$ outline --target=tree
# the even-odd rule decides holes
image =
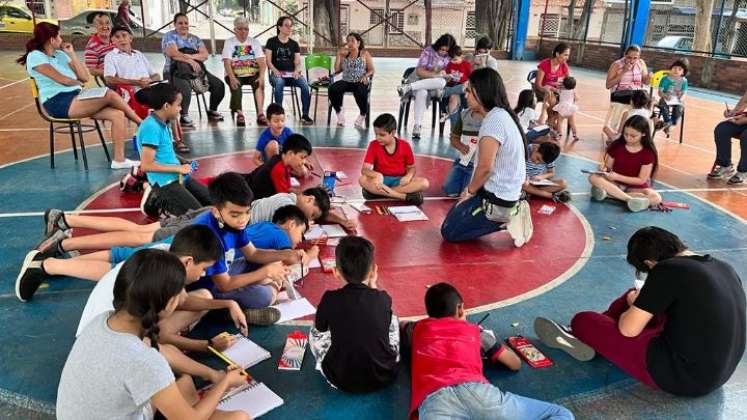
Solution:
[[[572,39],[574,35],[575,13],[575,9],[577,0],[570,0],[567,9],[568,9],[567,26],[567,36]]]
[[[714,4],[714,0],[696,0],[695,33],[694,32],[693,50],[704,52],[710,51],[712,34],[711,30],[712,18],[712,13]]]
[[[726,25],[727,31],[724,37],[723,48],[722,46],[723,52],[728,53],[732,50],[731,45],[734,38],[736,34],[737,14],[738,10],[745,2],[745,0],[733,0],[732,8],[731,13],[728,20]]]
[[[505,44],[509,26],[513,15],[513,4],[512,0],[475,0],[475,7],[476,28],[478,36],[488,36],[493,40],[496,49],[501,49]]]
[[[586,30],[591,13],[594,6],[595,0],[585,0],[580,18],[579,23],[576,27],[574,32],[569,31],[570,37],[574,39],[578,40],[582,39]]]
[[[432,44],[432,0],[424,0],[425,14],[425,45],[429,45]]]
[[[337,11],[339,8],[339,0],[314,0],[313,4],[314,10],[313,9],[314,30],[319,34],[324,36],[315,35],[315,46],[320,47],[335,47],[339,42],[339,31],[337,15]]]

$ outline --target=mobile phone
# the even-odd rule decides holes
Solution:
[[[545,355],[526,338],[522,336],[514,336],[506,338],[506,341],[511,348],[515,350],[522,359],[533,368],[544,368],[554,365],[553,361]]]

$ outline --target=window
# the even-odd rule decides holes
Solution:
[[[542,36],[557,36],[560,28],[560,16],[557,14],[540,14],[540,21],[538,33]]]
[[[23,11],[22,10],[11,7],[10,6],[7,13],[8,17],[22,19],[31,20],[31,17]]]
[[[419,24],[419,17],[418,15],[413,13],[408,15],[408,25],[410,26],[414,26]]]
[[[394,16],[388,21],[396,28],[392,28],[392,26],[388,25],[388,32],[398,33],[396,32],[402,33],[404,29],[404,22],[405,18],[403,10],[390,10],[390,16]],[[379,15],[384,17],[385,13],[384,9],[373,9],[370,13],[369,25],[375,25],[383,21],[379,16]],[[375,11],[378,15],[374,13]]]
[[[476,17],[475,12],[468,12],[466,17],[465,34],[467,39],[475,39],[477,31],[476,30]]]

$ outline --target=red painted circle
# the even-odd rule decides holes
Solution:
[[[535,236],[523,248],[514,248],[507,232],[499,232],[468,243],[453,244],[443,241],[440,235],[440,224],[455,201],[446,199],[426,200],[422,207],[430,221],[400,223],[392,216],[384,216],[376,214],[361,215],[349,207],[345,209],[348,217],[357,218],[360,224],[359,234],[371,240],[376,245],[376,262],[379,268],[379,287],[387,291],[393,298],[395,312],[400,316],[416,316],[425,314],[423,298],[428,286],[444,280],[455,285],[463,296],[467,309],[488,306],[529,294],[538,293],[550,283],[562,277],[577,264],[587,245],[584,225],[578,214],[565,206],[539,200],[531,200]],[[344,171],[349,177],[347,181],[338,183],[336,190],[338,194],[347,198],[360,198],[360,188],[357,183],[364,151],[360,149],[330,148],[315,148],[311,161],[318,174],[322,169]],[[248,152],[200,159],[199,177],[214,176],[226,170],[248,172],[253,166]],[[438,157],[416,156],[417,173],[432,181],[427,197],[442,197],[440,188],[452,162]],[[314,269],[299,287],[299,291],[316,306],[325,290],[341,287],[332,275]],[[139,206],[140,194],[123,194],[114,186],[97,196],[85,207],[91,209],[130,208]],[[139,212],[116,214],[141,223],[147,221]],[[550,215],[539,214],[538,210],[544,204],[554,205],[555,211]],[[301,182],[304,187],[320,184],[320,177],[312,176]]]

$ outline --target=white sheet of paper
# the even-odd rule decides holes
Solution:
[[[309,269],[314,268],[321,268],[321,264],[318,258],[314,258],[310,260],[308,266]]]
[[[290,186],[293,187],[300,187],[300,182],[295,177],[291,177],[290,180]]]
[[[304,234],[304,238],[308,241],[313,241],[321,238],[325,236],[326,235],[324,230],[319,226],[321,225],[314,225]]]
[[[287,300],[287,294],[285,294],[286,300],[280,300],[283,295],[282,292],[278,297],[279,304],[271,306],[281,311],[281,316],[278,322],[283,322],[299,318],[316,313],[316,308],[305,298],[301,298],[294,300]]]
[[[271,357],[270,352],[255,343],[246,337],[240,335],[236,335],[237,340],[231,347],[224,351],[225,355],[245,369],[255,365]]]
[[[425,221],[429,220],[427,216],[421,209],[416,206],[389,206],[388,210],[397,220],[401,222],[414,221]]]
[[[681,105],[681,103],[678,96],[672,96],[670,99],[666,100],[665,101],[666,104],[670,106],[674,106]]]
[[[548,179],[542,179],[538,180],[531,180],[528,182],[532,185],[537,186],[556,186],[557,184]]]
[[[284,402],[279,396],[262,383],[256,383],[223,400],[218,406],[219,409],[225,411],[243,411],[251,416],[251,418],[256,418],[282,405]]]
[[[105,96],[108,90],[108,87],[95,87],[91,88],[86,88],[81,91],[77,96],[78,99],[81,100],[101,98]]]
[[[325,225],[320,225],[321,229],[326,233],[327,237],[332,238],[343,237],[347,236],[347,232],[338,224],[329,224]]]

